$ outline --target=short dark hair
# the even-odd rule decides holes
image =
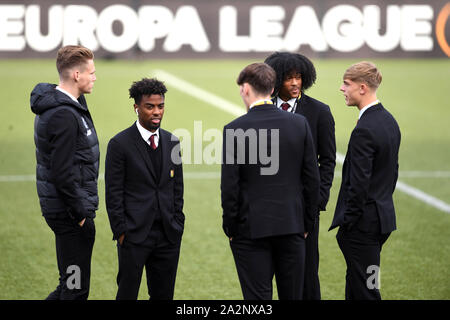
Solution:
[[[74,67],[79,66],[83,67],[87,62],[89,60],[93,60],[94,56],[93,52],[89,49],[85,47],[77,45],[69,45],[63,47],[59,49],[57,53],[56,66],[59,74],[62,79],[67,78],[68,75],[64,72]]]
[[[268,64],[264,63],[253,63],[244,68],[240,73],[237,79],[237,84],[240,85],[246,83],[250,84],[257,93],[264,95],[270,95],[272,92],[275,84],[275,80],[276,76],[275,72]]]
[[[276,82],[274,90],[273,96],[276,96],[281,88],[286,78],[291,75],[297,73],[301,74],[302,82],[302,86],[301,90],[302,92],[308,89],[315,83],[316,79],[316,71],[314,66],[312,62],[305,56],[298,53],[282,52],[275,52],[266,58],[265,62],[269,65],[275,70],[276,74]]]
[[[150,79],[148,78],[143,78],[142,80],[133,82],[133,83],[129,90],[129,94],[130,98],[133,98],[136,104],[140,103],[143,95],[151,95],[155,94],[160,95],[164,97],[167,89],[163,82],[160,81],[155,78]]]

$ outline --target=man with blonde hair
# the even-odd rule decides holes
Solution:
[[[351,135],[346,156],[343,167],[342,182],[332,224],[329,230],[339,226],[336,237],[347,264],[345,295],[346,299],[381,299],[379,287],[380,252],[384,243],[396,228],[396,219],[392,195],[395,189],[398,176],[398,156],[401,134],[397,123],[393,116],[386,110],[377,98],[376,91],[382,80],[382,74],[373,63],[364,61],[355,64],[346,70],[343,77],[343,83],[340,88],[344,95],[345,101],[348,106],[356,106],[359,110],[358,122]]]
[[[95,237],[95,227],[93,219],[98,208],[98,199],[97,184],[99,164],[99,143],[91,116],[84,95],[91,92],[96,79],[93,53],[87,47],[69,45],[58,49],[56,65],[59,76],[59,84],[40,83],[32,90],[30,102],[32,111],[36,114],[35,123],[36,169],[37,192],[39,197],[42,214],[55,235],[57,262],[59,273],[59,282],[57,287],[46,299],[53,300],[84,300],[88,298],[90,281],[91,258]]]

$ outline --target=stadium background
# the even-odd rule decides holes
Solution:
[[[342,95],[338,90],[344,70],[351,64],[362,59],[370,59],[378,65],[384,75],[378,96],[399,122],[402,133],[400,156],[400,187],[394,194],[399,229],[393,233],[383,249],[381,264],[381,292],[384,299],[449,299],[450,228],[450,155],[449,104],[450,67],[447,50],[449,40],[448,1],[409,1],[400,5],[393,1],[282,1],[275,4],[285,12],[285,18],[275,18],[282,27],[278,35],[281,39],[292,24],[295,10],[301,6],[311,7],[321,26],[325,15],[340,5],[348,5],[362,12],[367,5],[377,5],[381,11],[380,34],[390,30],[385,15],[390,5],[400,7],[389,10],[403,12],[406,5],[421,6],[423,16],[417,18],[416,46],[410,44],[402,26],[398,43],[387,51],[376,51],[365,43],[345,53],[325,34],[328,48],[322,51],[313,50],[309,44],[294,49],[309,56],[315,64],[318,76],[316,84],[306,93],[329,104],[336,122],[336,138],[339,155],[345,155],[349,136],[357,117],[357,109],[345,107]],[[144,5],[161,5],[170,10],[176,18],[181,6],[192,6],[196,11],[209,43],[209,50],[198,52],[188,43],[169,53],[164,45],[168,34],[156,39],[154,49],[144,53],[137,43],[123,52],[112,52],[103,47],[105,42],[98,41],[96,56],[97,81],[93,92],[87,99],[99,135],[101,151],[101,173],[103,173],[106,144],[113,135],[136,121],[127,91],[132,82],[143,77],[156,76],[167,83],[166,111],[162,125],[167,130],[187,129],[194,137],[194,121],[202,121],[203,133],[210,128],[219,130],[236,116],[235,105],[244,113],[235,80],[240,70],[249,63],[261,60],[271,52],[260,48],[225,52],[220,45],[220,9],[227,5],[237,7],[236,35],[250,35],[250,12],[256,6],[275,5],[270,1],[234,1],[121,1],[136,12]],[[33,133],[34,116],[29,109],[29,94],[37,82],[58,82],[54,62],[55,52],[62,43],[62,38],[53,49],[38,51],[31,46],[39,41],[25,36],[33,11],[28,10],[33,1],[23,1],[12,9],[1,0],[0,11],[0,111],[0,248],[0,299],[43,299],[56,285],[57,273],[53,234],[41,216],[33,178],[35,167]],[[185,158],[185,206],[186,222],[174,299],[241,299],[241,293],[230,249],[221,229],[220,184],[220,165],[196,164]],[[340,184],[342,166],[338,163],[327,211],[321,214],[320,241],[320,276],[323,299],[344,299],[345,262],[335,240],[335,231],[328,232]],[[96,217],[97,236],[92,259],[91,299],[114,299],[116,290],[117,256],[104,205],[104,181],[101,177],[99,184],[100,207]],[[360,41],[357,35],[351,35],[357,23],[348,17],[338,25],[343,41]],[[47,22],[51,1],[40,1],[42,35],[51,30]],[[79,0],[78,4],[90,6],[99,15],[113,3],[99,1],[94,4]],[[126,30],[125,24],[116,21],[110,25],[118,39]],[[147,298],[144,274],[139,298]],[[23,48],[10,49],[23,39]],[[61,10],[68,10],[65,1],[61,1]],[[196,14],[191,8],[185,15]],[[7,11],[16,14],[8,18]],[[78,39],[81,44],[87,39]]]

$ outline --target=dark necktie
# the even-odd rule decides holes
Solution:
[[[149,141],[150,139],[150,145],[153,150],[155,150],[157,147],[154,140],[156,134],[153,134],[151,135]]]
[[[281,106],[282,110],[286,111],[290,108],[290,104],[286,102],[282,103]]]

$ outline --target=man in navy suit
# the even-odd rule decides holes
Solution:
[[[148,291],[151,299],[158,299],[168,300],[173,299],[174,289],[182,235],[184,227],[183,200],[183,177],[181,160],[179,152],[179,140],[170,133],[160,128],[165,108],[165,94],[167,90],[163,83],[155,79],[145,79],[135,82],[129,90],[130,98],[134,99],[134,110],[139,118],[132,126],[113,137],[108,144],[105,169],[106,205],[113,236],[117,242],[119,263],[117,299],[137,299],[144,265],[146,270]]]
[[[256,63],[248,66],[242,70],[237,80],[240,90],[240,94],[249,112],[224,126],[223,149],[223,159],[221,179],[221,196],[223,212],[223,229],[229,239],[244,299],[249,300],[259,299],[268,300],[272,299],[272,281],[275,274],[279,299],[302,299],[303,292],[305,253],[305,239],[313,228],[318,211],[319,175],[313,141],[307,120],[302,115],[287,113],[277,108],[270,99],[275,83],[275,71],[266,63]]]
[[[345,298],[350,299],[381,299],[379,284],[380,253],[383,245],[392,231],[396,230],[396,219],[392,195],[395,189],[398,176],[398,155],[401,136],[398,124],[394,118],[383,106],[377,98],[376,91],[382,80],[382,75],[373,63],[363,61],[353,65],[347,69],[343,77],[343,83],[340,89],[343,92],[347,106],[355,106],[360,110],[357,124],[351,135],[346,156],[343,167],[342,182],[339,194],[334,217],[330,230],[336,227],[340,227],[336,237],[347,264]]]
[[[275,52],[264,61],[276,71],[276,82],[272,98],[273,103],[281,110],[302,115],[306,118],[310,127],[318,162],[320,177],[320,191],[318,212],[314,225],[306,240],[306,260],[303,299],[308,300],[321,300],[320,284],[318,272],[319,268],[319,213],[326,210],[333,179],[336,162],[335,123],[329,106],[305,94],[305,91],[313,85],[316,79],[316,71],[314,65],[307,57],[297,53],[281,52]]]

